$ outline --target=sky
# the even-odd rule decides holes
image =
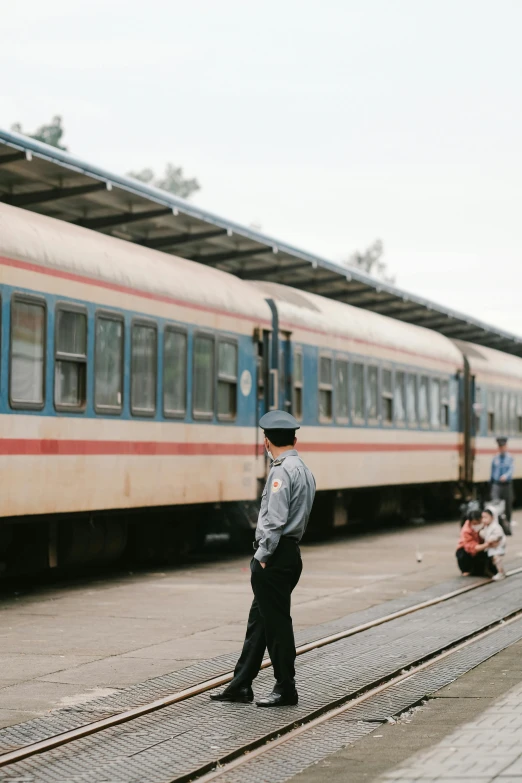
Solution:
[[[522,0],[264,0],[262,4],[241,0],[138,0],[23,1],[0,0],[0,128],[19,122],[29,133],[56,114],[62,114],[70,153],[120,174],[150,166],[159,173],[169,161],[181,166],[203,186],[191,201],[236,222],[259,225],[268,234],[338,262],[382,238],[386,261],[399,286],[522,336],[522,85]]]

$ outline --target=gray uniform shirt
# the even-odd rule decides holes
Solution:
[[[316,486],[314,476],[301,459],[294,448],[282,453],[273,463],[263,492],[256,530],[256,540],[259,544],[254,557],[261,562],[265,562],[274,552],[282,535],[300,541],[306,529],[314,498]]]

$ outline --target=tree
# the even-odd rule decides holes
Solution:
[[[181,167],[174,166],[172,163],[167,163],[163,177],[157,177],[152,169],[147,168],[134,172],[128,172],[128,176],[159,188],[163,190],[186,199],[202,188],[196,178],[185,178]]]
[[[384,251],[382,240],[378,239],[363,252],[356,251],[343,263],[347,266],[351,266],[361,270],[371,276],[381,280],[386,283],[391,284],[395,284],[395,276],[387,274],[387,263],[381,259]]]
[[[61,116],[57,115],[52,118],[51,123],[42,125],[32,134],[25,133],[22,129],[21,123],[16,123],[11,126],[12,130],[67,152],[67,148],[60,143],[64,132]]]

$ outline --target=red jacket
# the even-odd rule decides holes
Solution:
[[[482,544],[480,537],[479,532],[474,530],[473,529],[469,520],[467,520],[462,527],[457,549],[463,548],[467,552],[472,555],[476,554],[477,545]]]

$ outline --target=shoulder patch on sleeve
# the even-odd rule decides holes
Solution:
[[[278,492],[281,488],[283,484],[282,483],[281,479],[274,479],[272,483],[271,492],[274,493]]]

